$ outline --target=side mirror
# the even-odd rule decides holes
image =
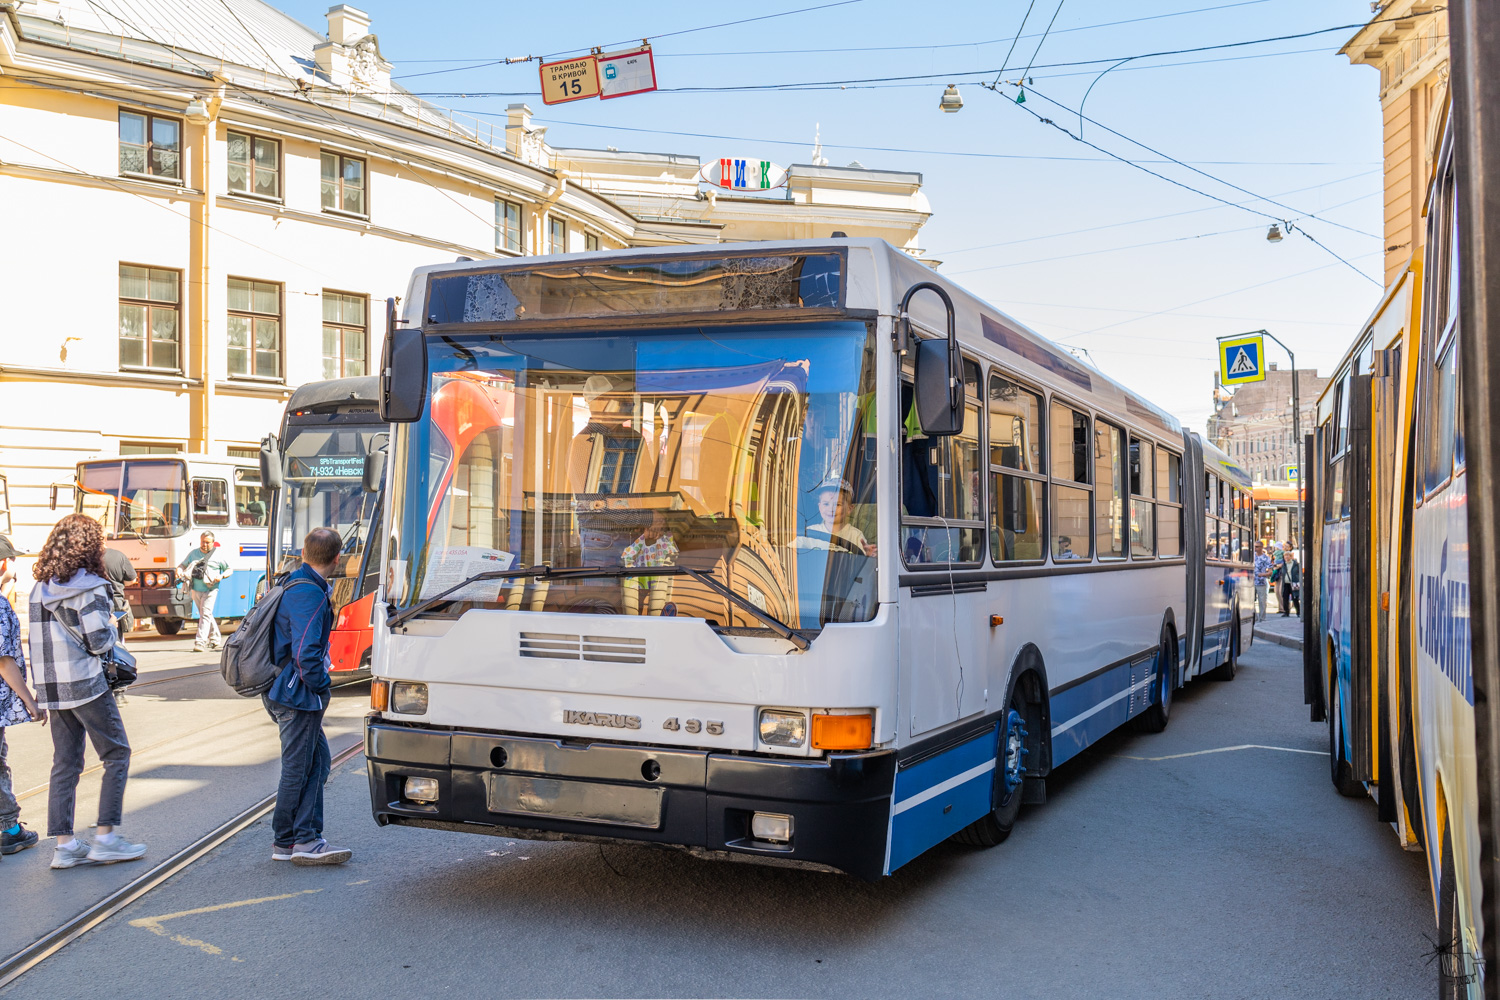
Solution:
[[[383,489],[389,440],[389,433],[381,433],[372,436],[365,458],[362,482],[363,489],[368,493],[377,493]]]
[[[261,440],[258,458],[262,486],[267,489],[280,490],[284,484],[281,452],[279,448],[279,441],[275,435],[269,435]]]
[[[57,509],[59,496],[58,493],[58,484],[54,483],[50,485],[49,502],[49,510],[55,511]]]
[[[901,334],[906,344],[916,344],[914,396],[918,420],[924,434],[931,437],[951,436],[960,432],[963,425],[963,395],[960,354],[957,340],[955,310],[948,292],[933,282],[921,282],[911,287],[903,298],[900,309]],[[935,292],[944,302],[947,313],[947,339],[917,340],[911,327],[909,303],[915,293],[925,289]]]
[[[425,406],[428,383],[426,339],[421,329],[401,328],[396,326],[395,299],[387,299],[387,333],[381,362],[379,411],[382,421],[390,423],[410,423],[419,420]]]

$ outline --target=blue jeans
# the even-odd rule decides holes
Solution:
[[[324,710],[312,711],[297,710],[272,701],[263,695],[262,699],[268,713],[279,727],[281,744],[281,774],[272,821],[274,844],[281,846],[310,843],[320,838],[322,830],[324,786],[331,770],[331,754],[322,727]]]

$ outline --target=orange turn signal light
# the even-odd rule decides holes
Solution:
[[[813,714],[812,719],[812,734],[811,743],[814,748],[837,750],[853,750],[870,748],[873,740],[873,717],[869,714],[843,715],[831,715]]]
[[[989,618],[989,623],[992,628],[1000,626],[1004,624],[1004,618],[1000,615],[991,615]]]
[[[388,680],[376,679],[371,682],[370,696],[371,707],[374,711],[381,712],[387,711],[389,707],[390,684]]]

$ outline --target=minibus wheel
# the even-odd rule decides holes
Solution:
[[[1467,1000],[1472,964],[1465,952],[1456,881],[1456,868],[1451,833],[1449,829],[1444,835],[1439,892],[1439,919],[1437,945],[1439,976],[1439,997],[1443,1000]]]
[[[1331,707],[1327,714],[1329,733],[1329,750],[1332,782],[1340,796],[1355,798],[1365,797],[1366,793],[1363,783],[1355,778],[1351,764],[1346,760],[1343,752],[1342,729],[1342,708],[1337,683],[1336,665],[1330,683],[1330,695]]]
[[[153,617],[152,622],[157,632],[164,636],[174,636],[182,629],[182,620],[162,617]]]

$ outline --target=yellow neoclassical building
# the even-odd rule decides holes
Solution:
[[[94,456],[173,452],[247,456],[274,426],[293,387],[315,379],[370,373],[383,332],[383,301],[403,293],[413,267],[456,259],[727,241],[847,235],[880,237],[921,257],[918,235],[930,214],[919,173],[794,163],[782,188],[761,194],[720,191],[703,181],[696,156],[553,147],[525,104],[511,105],[504,120],[472,120],[419,100],[394,84],[368,15],[345,4],[328,10],[325,34],[257,0],[0,0],[0,299],[8,310],[0,336],[0,484],[8,485],[11,527],[18,547],[34,552],[60,512],[49,510],[50,485],[70,483],[75,461]]]
[[[1440,111],[1446,94],[1449,58],[1448,17],[1442,4],[1425,0],[1396,0],[1373,7],[1371,20],[1339,50],[1354,64],[1374,67],[1380,74],[1380,99],[1383,116],[1385,283],[1388,287],[1423,244],[1422,207],[1440,135]]]

